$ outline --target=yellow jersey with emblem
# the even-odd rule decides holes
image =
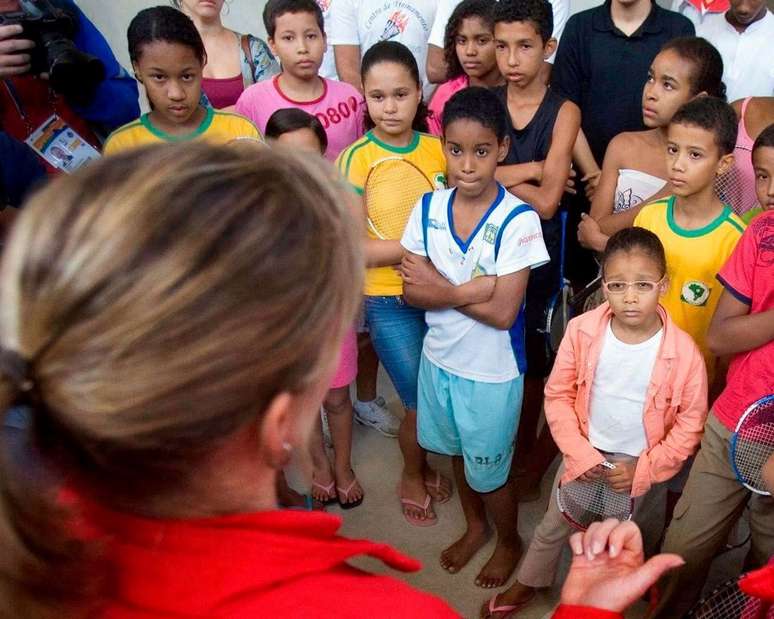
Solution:
[[[667,262],[668,288],[661,302],[677,325],[692,336],[703,354],[711,380],[714,373],[715,358],[707,348],[706,337],[709,326],[723,288],[715,277],[732,253],[745,228],[744,222],[726,205],[718,217],[703,228],[689,230],[680,227],[674,220],[675,197],[671,196],[645,206],[635,218],[634,225],[648,229],[657,235],[664,246]]]
[[[144,114],[138,119],[119,128],[110,134],[104,146],[103,153],[109,155],[129,149],[157,143],[182,142],[192,140],[203,140],[215,144],[224,144],[236,138],[245,137],[262,139],[261,133],[251,121],[239,115],[218,111],[208,107],[204,118],[198,127],[192,132],[186,135],[172,135],[165,132],[153,125],[148,114]]]
[[[365,183],[370,169],[384,159],[399,157],[404,158],[421,170],[437,189],[445,189],[446,179],[446,162],[441,142],[438,138],[425,133],[415,132],[411,143],[405,147],[395,147],[384,142],[375,136],[373,131],[369,131],[361,138],[342,151],[337,160],[336,164],[340,173],[360,196],[363,196]],[[403,291],[402,280],[392,267],[367,268],[364,291],[366,296],[400,296]],[[368,230],[369,238],[377,239],[372,231]]]

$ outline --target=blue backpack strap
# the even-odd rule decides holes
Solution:
[[[504,232],[509,223],[519,215],[525,212],[533,210],[532,207],[526,204],[521,204],[510,212],[503,221],[499,228],[496,237],[494,251],[495,260],[497,260]]]
[[[421,201],[422,217],[421,217],[425,255],[429,257],[428,250],[428,236],[429,214],[430,204],[433,194],[431,191],[423,195]]]

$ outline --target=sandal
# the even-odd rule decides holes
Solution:
[[[422,504],[402,496],[400,482],[397,489],[401,505],[403,515],[407,522],[413,526],[424,527],[434,526],[438,521],[437,514],[431,518],[427,518],[432,500],[431,495],[427,494]],[[402,507],[413,507],[423,511],[425,518],[418,518],[407,513]]]
[[[506,619],[513,613],[522,609],[532,602],[536,594],[535,594],[534,590],[529,597],[516,604],[505,604],[496,606],[497,593],[488,601],[487,608],[488,613],[487,617],[497,619]],[[496,618],[494,617],[494,613],[505,613],[502,617]]]
[[[326,495],[324,499],[316,499],[324,506],[326,506],[337,502],[338,498],[334,490],[335,485],[335,481],[332,481],[330,484],[326,485],[321,484],[313,480],[312,484],[313,488],[316,488]]]
[[[364,497],[363,495],[358,499],[354,501],[348,501],[346,502],[342,501],[341,495],[344,495],[344,500],[349,499],[349,496],[357,482],[358,484],[357,478],[355,478],[346,489],[341,488],[337,486],[336,488],[337,494],[337,499],[340,507],[345,510],[352,509],[362,504]]]
[[[453,492],[453,487],[449,481],[450,491],[449,496],[439,498],[442,484],[443,477],[437,469],[435,472],[435,481],[431,482],[425,481],[424,484],[430,495],[435,502],[439,504],[447,503],[451,499]]]

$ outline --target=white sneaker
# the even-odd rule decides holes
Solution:
[[[385,436],[393,438],[397,437],[400,424],[400,420],[386,407],[386,403],[383,397],[379,396],[371,402],[362,402],[356,399],[353,405],[355,412],[355,420],[361,424],[373,428]]]

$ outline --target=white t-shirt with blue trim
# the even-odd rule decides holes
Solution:
[[[401,241],[402,247],[415,254],[428,257],[438,271],[454,285],[460,285],[479,275],[503,276],[528,268],[537,268],[550,260],[543,239],[539,216],[533,209],[498,185],[498,195],[465,243],[459,238],[454,229],[452,210],[456,189],[448,189],[425,194],[413,210]],[[524,320],[523,304],[510,330],[500,330],[473,319],[452,308],[426,311],[428,331],[423,343],[423,352],[432,363],[455,375],[480,382],[506,382],[524,373],[527,364],[524,346]]]

